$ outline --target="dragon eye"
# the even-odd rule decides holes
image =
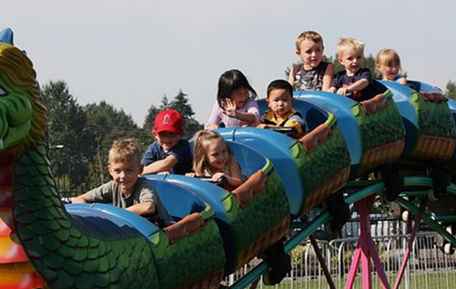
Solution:
[[[8,95],[8,93],[1,85],[0,88],[0,97]]]

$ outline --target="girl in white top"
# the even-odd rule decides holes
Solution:
[[[260,115],[257,103],[254,99],[257,95],[255,91],[250,85],[246,77],[238,70],[230,70],[225,72],[220,76],[218,84],[217,102],[213,107],[212,111],[206,126],[207,129],[215,129],[219,127],[230,127],[255,126],[259,123]]]

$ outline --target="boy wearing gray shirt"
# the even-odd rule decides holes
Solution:
[[[153,222],[158,224],[164,226],[170,223],[171,219],[159,198],[147,184],[144,179],[137,176],[142,173],[141,156],[140,151],[135,140],[130,138],[117,141],[114,142],[109,152],[109,163],[108,167],[112,180],[79,196],[69,199],[74,203],[90,203],[95,202],[110,203],[114,206],[122,208],[147,218]]]

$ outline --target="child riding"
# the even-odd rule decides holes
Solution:
[[[332,64],[325,61],[323,61],[323,53],[324,49],[323,40],[319,33],[312,31],[305,31],[298,36],[296,42],[296,53],[302,62],[298,64],[293,64],[290,69],[288,80],[295,90],[306,90],[329,91],[333,78],[334,70]]]
[[[257,103],[254,99],[257,95],[242,72],[234,69],[225,72],[220,76],[218,84],[217,101],[214,105],[210,116],[206,126],[207,129],[215,129],[219,127],[229,127],[256,126],[259,122],[260,115]]]
[[[193,168],[195,177],[207,177],[211,178],[213,182],[220,183],[221,181],[221,186],[229,190],[233,190],[243,183],[240,166],[235,159],[228,146],[224,140],[217,132],[209,130],[201,130],[195,135],[194,156]]]
[[[294,129],[291,136],[295,138],[299,138],[303,136],[307,130],[307,126],[301,115],[293,107],[293,88],[287,81],[279,79],[273,81],[268,85],[267,92],[267,97],[268,109],[264,115],[261,123],[258,127],[264,128],[268,126],[277,127],[286,127]]]

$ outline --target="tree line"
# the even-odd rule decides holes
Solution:
[[[71,94],[68,85],[63,81],[52,81],[40,87],[43,100],[48,109],[48,131],[47,140],[48,152],[53,172],[56,178],[58,188],[66,195],[72,195],[84,192],[89,189],[108,181],[110,177],[107,170],[107,160],[108,152],[113,140],[124,137],[135,137],[144,149],[155,140],[151,134],[152,122],[157,112],[165,108],[173,108],[182,113],[185,120],[185,137],[189,137],[203,127],[194,117],[194,112],[188,100],[188,95],[181,90],[177,94],[170,102],[165,95],[158,107],[151,105],[146,114],[142,128],[138,126],[129,114],[104,101],[83,105],[79,104]]]

